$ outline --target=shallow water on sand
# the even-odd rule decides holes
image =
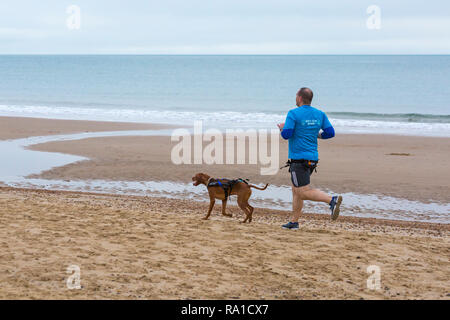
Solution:
[[[7,186],[53,190],[64,190],[148,196],[155,196],[203,201],[208,201],[206,189],[202,187],[195,187],[190,183],[163,181],[117,181],[95,180],[59,180],[29,179],[24,177],[32,174],[36,174],[46,170],[71,163],[89,159],[82,157],[58,153],[44,152],[24,149],[30,145],[55,141],[62,141],[111,136],[137,136],[166,135],[170,134],[171,130],[145,130],[139,131],[101,132],[37,137],[4,141],[0,141],[0,154],[4,155],[0,159],[0,181]],[[379,218],[444,223],[450,223],[450,203],[425,203],[375,194],[367,194],[345,193],[342,207],[341,215],[350,216]],[[254,190],[251,202],[254,206],[283,210],[290,210],[292,199],[291,188],[287,186],[276,186],[270,185],[266,191]],[[305,212],[328,213],[328,205],[305,201]],[[231,196],[231,205],[236,201]],[[333,193],[331,189],[326,192]]]
[[[10,181],[19,180],[28,175],[41,172],[56,167],[67,165],[67,164],[88,159],[84,157],[58,153],[35,151],[24,148],[37,144],[58,141],[78,140],[90,138],[116,136],[139,136],[166,135],[170,134],[173,130],[137,130],[135,131],[94,132],[73,134],[44,136],[39,136],[12,140],[0,141],[0,151],[2,155],[0,158],[0,179],[3,181],[9,180]]]
[[[205,187],[195,187],[191,184],[168,181],[120,181],[90,180],[86,181],[74,180],[68,181],[64,180],[22,179],[22,181],[5,181],[8,185],[17,187],[45,189],[50,190],[65,190],[145,196],[154,196],[181,199],[191,199],[197,201],[209,201]],[[432,203],[425,203],[380,195],[370,194],[342,193],[344,199],[341,209],[341,215],[348,216],[377,218],[442,223],[450,223],[449,215],[450,209],[450,204]],[[266,191],[253,190],[251,204],[257,207],[269,208],[279,210],[290,210],[292,201],[292,195],[290,186],[269,186]],[[305,212],[322,213],[328,213],[328,205],[306,201],[305,206]],[[229,204],[236,205],[235,197],[231,196]]]

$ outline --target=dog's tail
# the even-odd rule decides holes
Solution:
[[[261,188],[261,187],[254,186],[256,185],[249,184],[249,187],[254,188],[260,190],[265,190],[268,186],[270,184],[266,184],[265,187]]]

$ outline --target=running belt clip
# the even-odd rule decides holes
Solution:
[[[282,169],[286,167],[289,167],[291,165],[291,161],[289,159],[284,166],[280,167],[280,169]]]

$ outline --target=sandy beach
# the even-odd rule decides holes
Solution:
[[[289,212],[256,208],[252,224],[239,224],[242,215],[236,207],[228,206],[233,218],[221,217],[218,204],[209,221],[201,220],[207,209],[207,203],[189,200],[73,192],[18,189],[2,186],[0,190],[0,299],[72,299],[320,299],[450,299],[450,224],[442,224],[346,217],[332,223],[327,215],[303,214],[299,231],[283,231],[279,225],[287,220]],[[320,142],[320,167],[312,180],[314,186],[345,192],[374,193],[427,202],[450,202],[450,194],[448,158],[450,151],[450,139],[381,135],[338,135],[334,140]],[[124,136],[47,143],[31,146],[33,150],[56,152],[85,156],[91,159],[46,171],[33,177],[72,180],[94,179],[139,181],[162,180],[189,182],[194,172],[203,171],[215,176],[250,178],[253,183],[289,184],[289,177],[286,169],[273,176],[260,176],[258,165],[175,165],[170,162],[170,151],[173,145],[167,137],[136,137]],[[42,135],[82,132],[156,129],[169,128],[164,125],[0,117],[0,140]],[[79,265],[81,272],[81,290],[69,290],[66,285],[68,265]],[[369,265],[379,266],[381,271],[381,290],[372,290],[367,287]],[[287,158],[287,142],[280,141],[280,159]]]
[[[303,217],[300,231],[283,231],[279,226],[285,213],[258,209],[253,224],[239,224],[240,214],[235,208],[230,208],[234,218],[223,218],[216,209],[209,221],[200,220],[208,205],[189,201],[123,196],[99,195],[64,192],[35,191],[0,188],[0,278],[1,284],[0,299],[85,299],[89,298],[100,299],[449,299],[449,226],[400,222],[392,223],[346,218],[333,223],[316,215]],[[66,283],[68,276],[66,269],[70,265],[80,266],[81,289],[68,290]],[[368,265],[378,265],[381,271],[381,290],[367,289]]]

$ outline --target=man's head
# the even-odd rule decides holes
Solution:
[[[296,100],[296,105],[299,106],[306,105],[310,105],[312,101],[313,97],[313,93],[311,89],[304,87],[305,88],[301,88],[297,93]]]

